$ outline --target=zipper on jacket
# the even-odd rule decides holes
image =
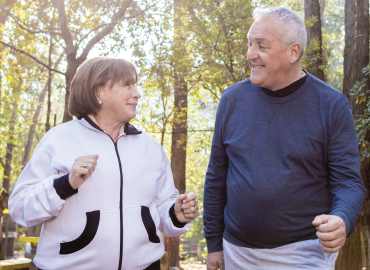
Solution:
[[[103,130],[97,125],[87,116],[86,115],[85,119],[91,126],[107,135],[112,141],[114,145],[119,165],[120,173],[120,207],[119,205],[120,213],[120,250],[119,263],[118,270],[121,270],[122,266],[123,248],[123,211],[122,207],[123,201],[123,179],[122,166],[119,154],[117,145],[118,141],[121,136],[118,137],[116,142],[114,142],[114,141],[110,135]],[[127,124],[126,122],[124,131],[126,135],[131,134],[141,134],[141,131],[139,131],[128,123]]]
[[[119,207],[120,211],[120,250],[119,263],[118,270],[121,270],[122,265],[123,247],[123,214],[122,205],[123,183],[122,167],[120,158],[117,146],[118,138],[116,142],[115,142],[112,140],[114,143],[115,149],[117,156],[119,164],[120,172],[120,203]]]

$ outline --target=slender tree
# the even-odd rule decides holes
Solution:
[[[51,104],[51,95],[52,91],[51,87],[52,83],[52,70],[51,72],[52,64],[52,57],[53,45],[51,37],[50,40],[49,51],[48,64],[49,68],[48,71],[47,90],[48,91],[47,110],[47,117],[45,125],[45,132],[47,132],[50,128],[50,122]]]
[[[308,71],[315,76],[324,82],[325,80],[323,65],[323,61],[322,38],[322,15],[323,9],[324,8],[320,9],[320,0],[304,0],[304,11],[306,23],[307,37],[307,46],[306,55],[308,60],[307,67]]]
[[[366,105],[365,102],[357,102],[355,97],[350,95],[350,91],[356,81],[361,81],[364,77],[362,71],[369,63],[369,0],[346,0],[345,5],[345,44],[343,70],[344,68],[343,92],[349,101],[355,118],[363,114]],[[363,159],[360,163],[361,174],[367,193],[360,217],[356,223],[356,230],[351,236],[347,238],[345,245],[340,252],[338,258],[336,265],[336,270],[359,269],[370,269],[369,245],[370,235],[369,231],[370,213],[369,181],[370,171],[370,165],[367,159]],[[367,85],[364,89],[368,89]],[[368,142],[370,138],[366,138]]]
[[[174,31],[173,54],[174,76],[174,97],[173,120],[172,134],[171,155],[171,167],[174,179],[175,186],[181,194],[185,193],[186,187],[186,158],[187,136],[187,105],[188,89],[186,80],[187,78],[187,70],[185,61],[186,57],[186,49],[184,45],[186,42],[186,36],[183,30],[184,29],[183,24],[183,4],[181,0],[174,0]],[[166,250],[168,254],[168,267],[179,267],[179,237],[166,237],[165,240]]]

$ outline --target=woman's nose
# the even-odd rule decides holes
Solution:
[[[136,88],[135,86],[135,92],[134,97],[138,99],[141,98],[141,94],[139,92]]]

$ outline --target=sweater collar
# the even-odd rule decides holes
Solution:
[[[261,99],[269,103],[276,104],[281,104],[289,102],[294,100],[303,94],[309,88],[313,81],[313,77],[310,73],[303,69],[306,74],[306,79],[302,86],[300,88],[289,95],[284,97],[273,97],[266,94],[262,91],[260,87],[257,86],[255,87],[256,93]]]

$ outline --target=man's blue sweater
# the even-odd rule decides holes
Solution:
[[[342,218],[346,226],[347,236],[354,231],[356,220],[360,212],[365,194],[360,174],[358,145],[350,106],[345,96],[308,73],[306,81],[297,91],[285,97],[272,97],[265,94],[260,87],[253,85],[249,79],[239,83],[225,90],[220,101],[217,113],[209,165],[206,177],[204,196],[204,234],[207,240],[208,252],[222,251],[222,238],[238,246],[257,248],[272,248],[303,240],[316,239],[316,228],[311,224],[316,216],[322,214],[336,215]]]

